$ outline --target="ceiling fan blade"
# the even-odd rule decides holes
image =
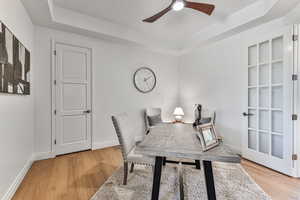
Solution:
[[[166,8],[160,12],[153,16],[143,20],[143,22],[153,23],[154,22],[164,15],[172,9],[172,6],[174,2],[174,0],[173,0],[169,7]]]
[[[185,7],[200,11],[201,12],[202,12],[208,15],[211,15],[215,8],[215,6],[211,4],[200,3],[185,1]]]

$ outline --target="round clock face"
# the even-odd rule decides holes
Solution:
[[[155,74],[151,69],[144,67],[140,68],[134,73],[134,84],[137,90],[143,93],[147,93],[152,91],[155,87],[156,85],[156,78]]]

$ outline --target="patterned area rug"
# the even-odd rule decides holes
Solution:
[[[214,163],[213,166],[216,189],[217,200],[272,200],[250,177],[239,164]],[[150,167],[136,166],[134,172],[128,175],[128,184],[125,186],[122,185],[123,175],[123,168],[121,168],[111,176],[91,199],[92,200],[151,200],[152,178],[152,170]],[[203,170],[199,170],[189,167],[182,167],[183,175],[185,200],[207,200]],[[180,200],[179,187],[178,169],[176,165],[168,165],[163,168],[161,181],[160,194],[160,200]]]

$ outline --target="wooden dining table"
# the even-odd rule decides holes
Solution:
[[[149,134],[145,136],[144,140],[137,145],[135,152],[139,154],[155,157],[155,164],[153,176],[152,196],[151,200],[159,200],[159,195],[160,187],[161,173],[164,160],[167,157],[182,159],[201,160],[203,163],[203,167],[208,200],[216,200],[215,186],[213,173],[212,162],[216,161],[221,162],[240,163],[240,157],[236,154],[227,146],[222,143],[218,146],[210,150],[204,152],[202,149],[201,143],[197,135],[197,131],[191,124],[175,123],[163,123],[150,128]]]

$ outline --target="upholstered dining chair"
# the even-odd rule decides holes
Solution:
[[[162,114],[162,109],[160,108],[148,108],[145,110],[145,114],[144,117],[145,115],[146,132],[148,132],[151,126],[154,126],[160,123],[162,123],[161,112]]]
[[[208,119],[212,120],[209,122],[215,125],[216,121],[216,111],[212,109],[206,108],[205,107],[202,111],[202,118],[204,119]]]
[[[122,155],[124,163],[124,172],[123,185],[126,185],[127,183],[128,169],[128,165],[131,164],[131,167],[130,172],[133,172],[135,164],[144,165],[154,166],[155,162],[154,158],[134,153],[136,141],[135,142],[136,130],[133,119],[132,121],[127,113],[123,113],[115,116],[112,116],[112,121],[121,147]]]
[[[211,123],[215,125],[216,123],[216,111],[212,109],[206,108],[202,108],[201,115],[201,119],[198,123],[202,124]],[[197,110],[195,110],[195,120],[199,118],[199,115]],[[196,105],[198,105],[197,103]]]

